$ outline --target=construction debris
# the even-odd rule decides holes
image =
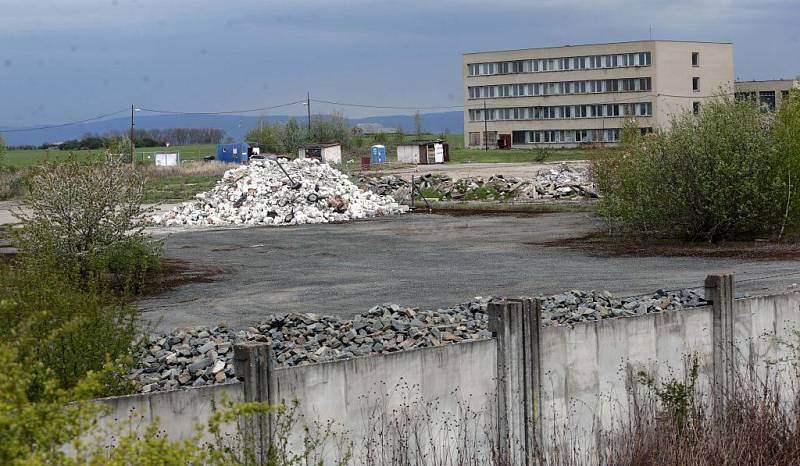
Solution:
[[[494,175],[487,178],[481,177],[468,177],[455,180],[449,176],[429,173],[414,178],[416,188],[424,197],[432,199],[458,201],[481,200],[511,200],[518,201],[597,198],[598,195],[585,170],[565,163],[554,168],[537,173],[533,178],[522,178],[499,175]],[[389,195],[400,201],[410,199],[411,181],[392,175],[375,177],[363,176],[358,181],[359,185],[380,195]]]
[[[151,335],[142,355],[142,364],[131,376],[145,392],[222,383],[234,380],[233,347],[234,342],[255,341],[271,344],[277,366],[291,366],[395,352],[410,349],[491,338],[488,328],[487,308],[490,298],[476,298],[472,301],[446,309],[423,310],[391,304],[378,305],[352,319],[308,313],[269,316],[263,323],[236,331],[224,325],[213,328],[197,327],[178,330],[172,333]],[[666,291],[660,290],[650,296],[617,298],[607,291],[572,291],[543,298],[541,326],[567,325],[618,317],[626,317],[666,311],[675,311],[706,304],[700,292],[695,290]]]
[[[196,195],[196,200],[185,202],[165,214],[151,217],[152,223],[166,226],[179,225],[289,225],[343,222],[371,217],[404,213],[408,208],[398,203],[390,196],[360,190],[347,176],[329,165],[313,160],[300,159],[286,162],[267,160],[227,171],[221,180],[210,191]]]

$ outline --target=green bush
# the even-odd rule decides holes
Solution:
[[[777,150],[770,128],[773,116],[760,111],[752,101],[737,101],[727,97],[718,97],[704,105],[699,115],[685,114],[676,117],[665,131],[644,136],[629,129],[620,151],[610,152],[595,162],[595,180],[602,195],[600,210],[606,218],[612,231],[638,235],[710,241],[751,238],[758,235],[779,233],[786,219],[789,224],[796,223],[796,215],[786,215],[786,202],[790,195],[788,183],[792,156]]]
[[[142,207],[145,181],[142,175],[130,165],[109,158],[99,161],[81,163],[73,159],[60,163],[47,163],[38,168],[31,179],[31,195],[24,199],[30,213],[18,215],[23,224],[17,238],[27,262],[37,263],[39,268],[54,267],[69,275],[83,288],[92,283],[122,291],[139,292],[146,275],[157,270],[161,245],[144,234],[144,216],[149,212]]]
[[[114,377],[104,380],[103,395],[111,395],[131,392],[134,388],[125,376],[135,363],[134,351],[137,334],[136,324],[138,315],[136,308],[124,304],[113,298],[96,291],[84,291],[75,287],[71,281],[62,275],[47,269],[6,266],[0,269],[0,341],[13,345],[21,363],[29,365],[40,365],[50,371],[61,388],[73,388],[91,371],[98,371],[111,361],[117,366],[120,377]],[[35,399],[45,390],[40,384],[32,384],[36,392],[30,394]]]
[[[30,190],[28,171],[15,168],[16,167],[8,167],[0,166],[0,200],[4,200],[20,198],[27,194]]]

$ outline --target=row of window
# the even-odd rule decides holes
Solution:
[[[542,59],[532,59],[496,62],[478,63],[468,64],[468,76],[476,76],[542,72],[593,69],[651,66],[651,52],[646,52],[616,54]]]
[[[620,133],[620,128],[610,128],[606,129],[570,130],[546,130],[524,131],[512,131],[512,144],[528,144],[551,143],[581,143],[604,142],[610,143],[619,141]]]
[[[757,100],[763,109],[770,111],[776,111],[776,91],[760,91],[757,93],[753,91],[751,92],[739,92],[735,93],[735,98],[741,100]],[[784,89],[781,93],[782,98],[786,98],[790,92]]]
[[[469,121],[484,121],[484,114],[487,121],[522,120],[593,118],[635,116],[644,117],[652,115],[652,103],[648,102],[639,103],[625,103],[574,105],[501,108],[487,109],[469,109]]]
[[[469,99],[540,96],[600,93],[632,92],[651,91],[651,77],[642,78],[632,78],[552,82],[479,86],[472,86],[468,88]]]

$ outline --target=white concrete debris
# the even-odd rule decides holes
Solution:
[[[400,204],[390,196],[360,190],[347,176],[329,165],[313,160],[298,159],[291,161],[280,162],[291,178],[286,175],[276,161],[269,160],[235,168],[226,172],[221,181],[210,191],[196,195],[196,200],[185,202],[165,214],[153,216],[151,220],[153,224],[169,226],[178,225],[288,225],[342,222],[371,217],[404,213],[409,207]]]

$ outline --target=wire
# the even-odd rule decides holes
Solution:
[[[49,129],[60,128],[84,123],[102,119],[108,117],[117,115],[128,111],[130,109],[124,109],[122,110],[105,114],[90,118],[54,125],[45,125],[41,126],[24,128],[0,129],[0,132],[5,133],[35,131]]]
[[[251,113],[285,107],[306,102],[306,99],[305,99],[295,101],[277,105],[265,107],[241,110],[222,111],[210,112],[194,112],[176,111],[155,109],[141,108],[142,111],[154,113],[189,115],[212,115],[235,114]]]
[[[383,109],[406,110],[426,110],[445,109],[464,108],[464,105],[436,106],[396,106],[374,105],[351,103],[330,101],[318,99],[309,99],[313,102],[335,105],[342,106],[357,107],[364,108]]]

